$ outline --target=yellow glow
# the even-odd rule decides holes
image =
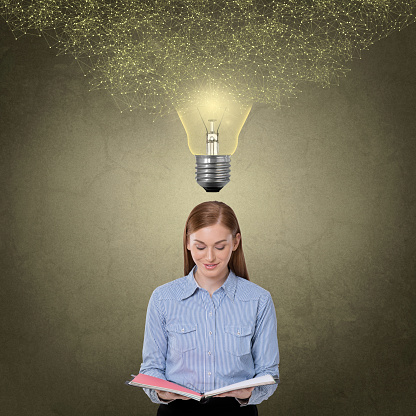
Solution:
[[[236,150],[238,143],[238,137],[251,109],[252,105],[236,100],[232,94],[217,90],[207,89],[204,91],[200,91],[189,99],[188,103],[176,109],[186,132],[188,140],[188,146],[191,152],[195,155],[199,155],[206,154],[206,129],[209,129],[209,120],[215,120],[215,132],[218,128],[219,138],[219,154],[224,155],[232,155]]]

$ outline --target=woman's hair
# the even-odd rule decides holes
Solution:
[[[218,223],[229,229],[234,239],[237,233],[241,233],[237,218],[232,208],[222,202],[214,201],[208,201],[197,205],[190,213],[186,222],[183,239],[184,259],[184,272],[186,276],[195,265],[190,252],[187,247],[189,236],[200,229],[214,225]],[[236,275],[249,280],[249,277],[244,256],[241,236],[240,241],[236,250],[232,252],[228,266]]]

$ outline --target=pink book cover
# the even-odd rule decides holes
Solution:
[[[203,395],[199,393],[169,381],[164,380],[159,378],[143,374],[139,374],[133,378],[128,384],[134,384],[132,385],[138,384],[144,387],[155,389],[159,389],[167,391],[176,392],[180,392],[184,393],[188,395],[200,397],[202,398]]]

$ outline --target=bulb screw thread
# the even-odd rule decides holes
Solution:
[[[204,188],[206,192],[219,192],[230,180],[230,165],[231,159],[229,155],[196,155],[196,180],[199,185]]]

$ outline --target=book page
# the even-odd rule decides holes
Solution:
[[[203,395],[206,397],[213,396],[234,390],[235,390],[262,385],[273,384],[277,383],[276,382],[272,375],[266,375],[264,376],[258,377],[247,380],[229,385],[224,387],[207,392]]]

